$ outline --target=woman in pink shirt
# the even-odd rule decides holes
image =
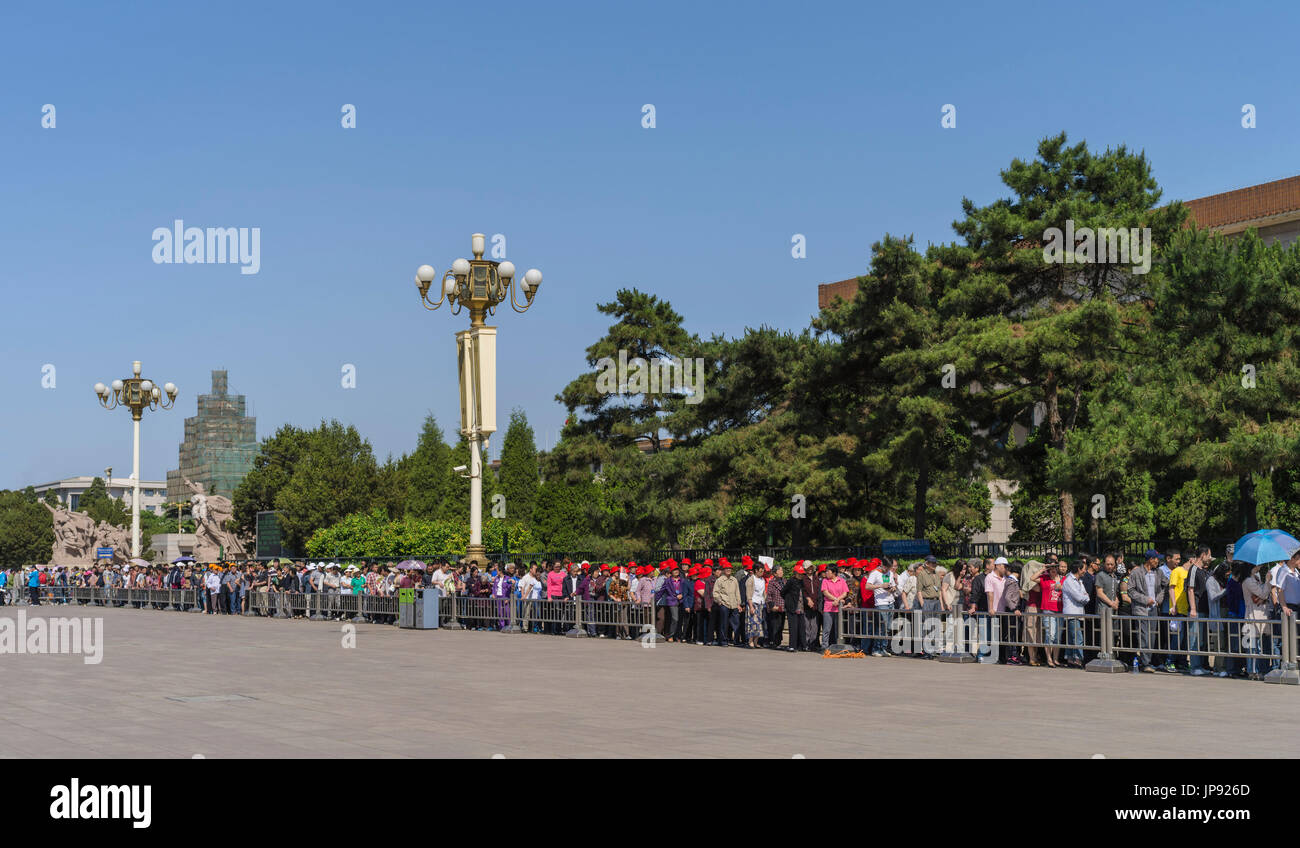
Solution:
[[[848,591],[847,581],[839,575],[837,565],[833,564],[828,566],[829,576],[822,579],[820,586],[823,597],[823,612],[822,645],[823,650],[827,649],[830,644],[839,642],[839,627],[838,614],[840,605]]]
[[[560,567],[559,561],[553,563],[553,568],[546,576],[546,596],[548,600],[558,599],[562,596],[565,573]]]

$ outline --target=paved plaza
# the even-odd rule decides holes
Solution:
[[[1187,729],[1238,717],[1247,705],[1257,728],[1275,727],[1300,709],[1300,687],[1165,675],[1106,675],[1039,669],[947,664],[907,659],[828,659],[807,655],[665,644],[646,650],[640,643],[486,632],[417,631],[372,624],[356,624],[355,648],[343,648],[343,624],[73,606],[31,608],[6,606],[0,614],[104,617],[103,662],[89,666],[77,655],[0,655],[0,757],[545,757],[1094,757],[1241,756],[1239,745],[1188,747]],[[1269,734],[1268,756],[1300,756],[1300,735]]]

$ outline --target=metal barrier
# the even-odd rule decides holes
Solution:
[[[477,597],[469,597],[461,596],[456,599],[456,611],[458,620],[464,629],[481,630],[506,630],[513,623],[515,614],[514,605],[511,598]]]
[[[638,638],[644,635],[655,633],[655,608],[649,605],[618,601],[590,601],[582,600],[581,605],[582,621],[589,636],[603,636],[607,638],[626,639]]]
[[[538,599],[516,599],[516,619],[519,624],[519,632],[550,634],[555,635],[564,633],[577,624],[577,605],[573,599],[559,598],[554,599],[540,598]],[[456,602],[463,600],[456,596],[450,596],[453,603],[449,605],[454,609]]]
[[[1218,618],[1160,615],[1115,615],[1113,619],[1116,650],[1122,663],[1136,661],[1140,667],[1169,666],[1208,670],[1212,666],[1215,672],[1234,673],[1242,669],[1250,675],[1278,672],[1271,679],[1281,681],[1289,677],[1282,672],[1294,667],[1296,650],[1294,632],[1291,639],[1281,638],[1289,623],[1285,620]]]
[[[1162,615],[1118,615],[1105,606],[1099,615],[1070,615],[1058,613],[969,613],[939,610],[843,609],[833,618],[839,641],[875,654],[938,656],[941,660],[995,662],[1002,656],[1033,657],[1036,652],[1086,663],[1089,671],[1122,671],[1133,666],[1173,665],[1231,674],[1243,671],[1275,683],[1300,684],[1300,624],[1294,615],[1271,619],[1208,618]],[[448,596],[440,604],[440,627],[622,639],[660,637],[656,630],[655,607],[631,602]],[[393,595],[269,592],[248,592],[246,607],[235,612],[263,617],[361,621],[396,624],[399,600]],[[202,589],[150,589],[115,587],[47,586],[37,589],[39,602],[196,612],[213,611],[213,595]],[[31,601],[26,587],[12,586],[6,596],[17,604]]]
[[[367,595],[360,596],[362,602],[360,608],[365,619],[374,623],[381,623],[396,624],[398,615],[398,598],[393,595]]]

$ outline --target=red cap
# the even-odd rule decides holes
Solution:
[[[712,559],[707,557],[704,561],[704,565],[707,567],[711,567],[714,564]]]
[[[793,570],[796,573],[802,574],[806,572],[802,564],[796,564]]]
[[[823,564],[819,565],[817,569],[818,573],[822,573],[826,571],[828,565],[823,563]]]
[[[701,573],[703,577],[707,579],[707,578],[712,576],[712,569],[706,566]]]

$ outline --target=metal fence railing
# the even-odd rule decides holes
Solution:
[[[1260,675],[1273,682],[1299,683],[1300,627],[1293,613],[1270,619],[1203,618],[1163,615],[1117,615],[1105,606],[1099,614],[1025,613],[969,613],[957,610],[846,608],[828,616],[826,639],[875,655],[934,656],[950,662],[995,662],[1009,657],[1077,664],[1091,671],[1120,671],[1156,667]],[[36,600],[42,604],[203,613],[227,612],[265,618],[398,623],[398,597],[389,595],[255,591],[223,600],[220,593],[196,589],[155,589],[45,586],[37,589]],[[439,617],[442,628],[621,639],[637,638],[661,641],[655,613],[667,610],[636,602],[588,601],[578,598],[526,599],[451,595],[440,598]],[[9,586],[4,591],[5,604],[31,605],[32,597],[28,588]],[[689,635],[699,612],[674,632]]]

